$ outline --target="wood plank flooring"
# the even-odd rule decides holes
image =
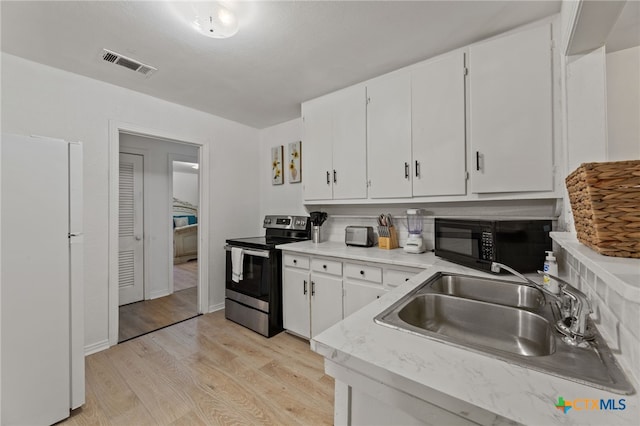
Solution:
[[[119,328],[118,341],[122,342],[134,337],[140,336],[144,334],[193,317],[198,314],[197,303],[197,287],[192,287],[184,290],[177,291],[170,295],[155,299],[142,301],[122,306],[119,307]]]
[[[310,350],[308,342],[285,333],[281,333],[269,339],[225,319],[223,310],[191,319],[118,345],[86,358],[86,404],[61,424],[72,425],[226,425],[234,424],[317,425],[333,424],[333,379],[324,374],[323,358]]]
[[[175,264],[173,268],[174,280],[174,291],[178,291],[197,286],[198,280],[198,262],[197,260],[198,259],[179,264]]]

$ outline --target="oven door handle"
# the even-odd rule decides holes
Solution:
[[[264,250],[255,250],[242,248],[244,252],[244,254],[251,256],[255,256],[259,257],[268,258],[270,257],[270,251]],[[231,251],[232,247],[231,245],[225,245],[224,248],[227,251]]]

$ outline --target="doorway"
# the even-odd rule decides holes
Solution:
[[[185,241],[195,253],[196,258],[206,259],[208,254],[207,239],[207,178],[208,150],[206,145],[189,142],[185,139],[125,124],[110,122],[110,236],[109,317],[109,346],[183,320],[208,311],[208,289],[206,285],[208,273],[207,262],[199,262],[194,258],[186,275],[189,283],[178,282],[178,288],[174,288],[174,256],[176,248],[174,243],[173,158],[187,160],[198,167],[193,175],[198,185],[192,191],[191,204],[197,225]],[[121,188],[120,152],[134,156],[141,156],[143,165],[142,182],[143,193],[142,222],[143,232],[140,239],[143,247],[142,266],[143,283],[142,300],[120,305],[120,273],[128,271],[120,265],[120,206],[121,192],[126,192],[126,188]],[[133,328],[141,329],[134,333]],[[163,322],[155,321],[161,317]],[[165,191],[158,191],[162,186]],[[181,220],[176,225],[183,225]]]

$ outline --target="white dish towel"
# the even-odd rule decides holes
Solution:
[[[237,283],[243,279],[243,271],[244,253],[244,249],[236,247],[231,247],[232,272],[232,281]]]

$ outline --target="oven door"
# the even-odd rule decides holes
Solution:
[[[492,222],[487,222],[468,220],[440,219],[436,218],[435,225],[435,255],[450,261],[472,267],[484,270],[490,270],[490,264],[494,257],[493,248],[493,231]]]
[[[242,269],[243,271],[243,278],[238,282],[232,281],[232,272],[231,245],[225,246],[226,252],[226,286],[227,294],[231,291],[250,298],[258,299],[268,304],[271,284],[270,282],[273,270],[273,263],[275,259],[274,250],[269,250],[251,249],[243,248],[244,252]]]

